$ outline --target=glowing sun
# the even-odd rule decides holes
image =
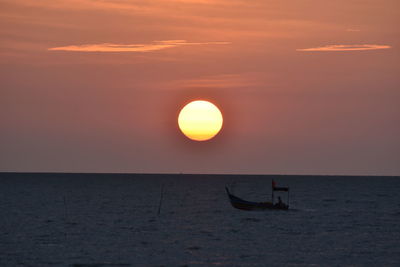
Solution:
[[[180,129],[185,136],[192,140],[199,141],[205,141],[210,139],[214,137],[221,130],[223,122],[222,114],[218,108],[212,103],[207,101],[201,100],[197,100],[191,102],[181,109],[178,119],[178,124]]]

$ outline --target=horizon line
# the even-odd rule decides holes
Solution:
[[[349,177],[393,177],[400,178],[400,175],[384,175],[368,174],[362,175],[356,174],[253,174],[247,173],[249,174],[237,173],[238,174],[230,173],[174,173],[162,173],[140,172],[136,173],[132,172],[78,172],[46,171],[35,171],[31,172],[27,171],[0,171],[0,175],[3,174],[67,174],[76,175],[80,174],[93,175],[182,175],[199,176],[203,175],[212,176],[314,176]]]

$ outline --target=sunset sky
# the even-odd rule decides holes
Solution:
[[[159,0],[149,1],[127,0],[0,0],[0,171],[186,173],[400,175],[400,0],[341,0],[331,1],[309,0],[274,1],[264,0]],[[191,141],[180,132],[177,122],[179,111],[188,101],[196,99],[210,100],[220,108],[224,117],[224,128],[214,139],[204,142]]]

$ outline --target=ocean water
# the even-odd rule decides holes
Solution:
[[[70,174],[35,174],[1,173],[0,178],[0,266],[214,266],[400,266],[400,177],[273,176],[209,175]],[[290,211],[256,211],[252,212],[237,210],[230,205],[224,187],[229,185],[234,194],[247,200],[262,201],[271,199],[271,178],[281,186],[290,186]],[[158,215],[161,191],[163,191],[160,211]],[[281,197],[286,202],[286,195]]]

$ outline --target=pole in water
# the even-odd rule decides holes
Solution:
[[[164,190],[164,184],[162,184],[161,187],[160,198],[158,210],[158,215],[160,215],[162,202]]]
[[[67,224],[68,218],[68,213],[66,201],[66,197],[64,196],[63,195],[64,211],[64,226],[68,225]],[[66,227],[64,227],[65,232],[64,233],[64,237],[66,241],[67,239],[67,231]]]

